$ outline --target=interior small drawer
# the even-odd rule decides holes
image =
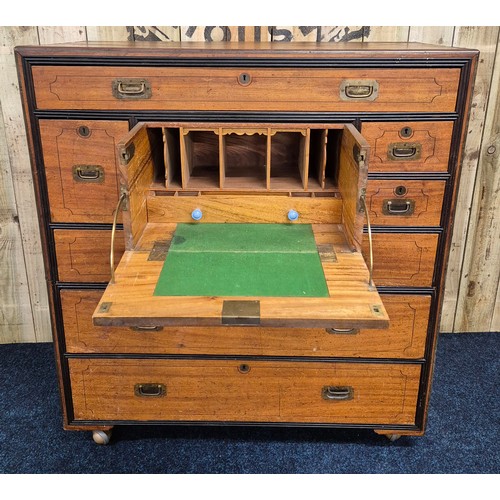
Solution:
[[[430,287],[433,283],[434,268],[439,235],[423,233],[373,233],[373,258],[374,262],[373,273],[373,278],[378,286],[391,286]],[[368,260],[369,252],[368,235],[364,233],[363,248],[363,254]]]
[[[54,234],[55,247],[57,262],[58,281],[67,282],[108,282],[111,276],[110,267],[111,230],[91,230],[83,229],[77,230],[55,229]],[[116,232],[114,251],[114,258],[117,263],[124,251],[123,231],[120,230]]]
[[[215,355],[259,355],[272,356],[333,357],[412,358],[423,358],[431,300],[429,295],[383,295],[383,300],[390,319],[390,326],[383,334],[378,330],[363,329],[277,328],[243,327],[157,327],[153,324],[142,328],[104,327],[92,325],[92,315],[102,295],[102,290],[61,290],[60,294],[67,352],[75,353],[133,353],[156,354]]]
[[[88,359],[69,359],[70,375],[75,419],[82,421],[174,421],[270,422],[369,424],[414,424],[421,366],[417,364],[384,364],[216,360]]]
[[[370,179],[367,185],[366,203],[369,209],[371,224],[376,225],[401,226],[440,226],[442,207],[446,181],[380,180]]]
[[[421,122],[362,122],[362,134],[370,145],[371,149],[370,162],[370,172],[446,172],[448,168],[452,133],[453,129],[453,121],[439,121],[433,122],[423,121]]]
[[[456,68],[442,68],[326,69],[252,68],[127,67],[59,66],[34,66],[33,73],[37,109],[122,109],[290,111],[328,111],[449,112],[455,111],[460,70]]]
[[[111,223],[119,196],[119,184],[117,176],[117,160],[115,150],[116,142],[128,132],[128,121],[71,120],[44,120],[39,122],[43,153],[43,158],[49,198],[51,222],[100,223]]]

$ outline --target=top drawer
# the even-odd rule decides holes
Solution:
[[[362,111],[385,112],[451,112],[455,111],[460,70],[456,68],[394,69],[343,69],[193,68],[54,66],[34,66],[33,73],[37,109],[76,109],[207,110],[290,111]]]

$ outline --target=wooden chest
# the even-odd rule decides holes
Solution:
[[[424,434],[462,149],[478,52],[418,44],[176,44],[120,43],[110,45],[86,43],[16,48],[30,146],[51,308],[65,429],[93,431],[95,442],[107,443],[114,424],[199,423],[363,427],[391,437]],[[203,293],[157,296],[156,288],[164,261],[174,255],[181,226],[195,232],[210,225],[257,224],[278,227],[309,226],[325,284],[325,296],[273,296],[272,292]],[[260,253],[252,273],[259,275]]]

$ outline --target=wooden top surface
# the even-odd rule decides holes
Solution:
[[[386,42],[363,43],[359,42],[339,43],[295,42],[291,43],[279,42],[119,42],[74,42],[60,44],[16,47],[16,52],[23,56],[83,56],[106,57],[134,57],[207,59],[214,58],[296,58],[313,58],[317,59],[328,58],[395,58],[399,59],[426,58],[471,58],[479,52],[475,50],[411,42],[398,43]]]

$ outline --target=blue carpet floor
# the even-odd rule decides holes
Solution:
[[[394,444],[370,431],[323,429],[155,426],[124,426],[115,428],[111,444],[105,447],[94,445],[89,432],[68,432],[62,430],[52,346],[48,344],[0,345],[0,473],[56,473],[131,473],[264,474],[415,473],[461,473],[483,474],[500,472],[500,383],[500,334],[444,334],[439,339],[437,360],[426,435],[422,437],[403,437]]]

